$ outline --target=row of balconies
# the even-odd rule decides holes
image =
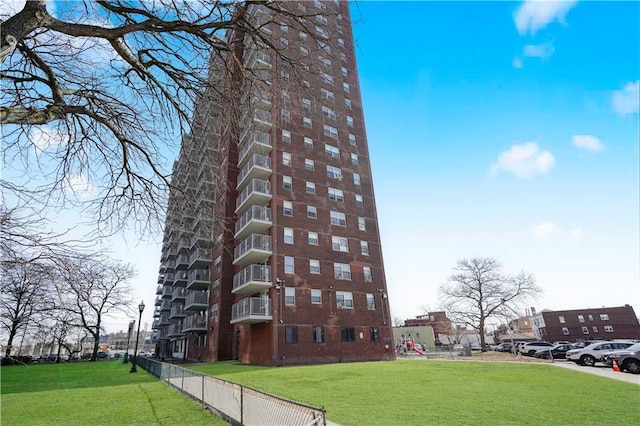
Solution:
[[[267,231],[272,225],[271,209],[268,207],[253,205],[239,218],[235,225],[235,239],[242,239],[251,234],[261,234]]]
[[[248,128],[242,135],[241,138],[239,154],[239,164],[241,164],[247,156],[256,153],[260,153],[267,154],[272,148],[271,134],[258,130],[253,130]]]
[[[237,188],[239,189],[247,182],[255,178],[263,179],[267,179],[272,172],[271,163],[271,158],[267,156],[255,153],[252,156],[248,157],[248,160],[242,168],[237,178]]]
[[[248,324],[258,323],[272,320],[270,299],[265,297],[252,297],[248,298],[244,298],[232,306],[231,324],[241,323]]]
[[[262,179],[252,179],[239,195],[236,201],[236,208],[235,213],[242,214],[252,205],[259,205],[264,206],[272,199],[271,186],[270,182]]]

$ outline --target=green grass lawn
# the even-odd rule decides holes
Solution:
[[[88,362],[1,367],[0,372],[1,376],[0,399],[1,407],[0,424],[5,425],[198,425],[208,424],[221,425],[226,423],[140,368],[136,374],[128,373],[132,364],[124,364],[120,361],[102,361],[93,363]]]
[[[394,362],[381,362],[269,368],[244,366],[231,363],[209,364],[189,367],[195,370],[312,405],[326,407],[328,419],[342,425],[520,425],[589,425],[640,425],[640,386],[541,364],[447,361],[399,360]]]

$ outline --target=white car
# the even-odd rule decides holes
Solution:
[[[520,354],[528,356],[534,356],[537,351],[544,349],[549,349],[554,346],[550,343],[545,341],[532,341],[527,343],[520,348]]]
[[[593,366],[600,361],[602,352],[625,349],[632,345],[634,342],[597,342],[580,349],[572,349],[566,353],[566,359],[580,365]]]

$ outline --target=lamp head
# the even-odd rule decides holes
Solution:
[[[141,314],[144,310],[145,306],[143,301],[141,301],[141,303],[139,305],[139,311]]]

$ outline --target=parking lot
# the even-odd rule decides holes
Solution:
[[[560,367],[591,374],[623,381],[635,384],[640,385],[640,375],[632,374],[621,372],[616,372],[610,367],[599,364],[593,367],[581,366],[572,362],[562,361],[557,361],[552,364]]]

